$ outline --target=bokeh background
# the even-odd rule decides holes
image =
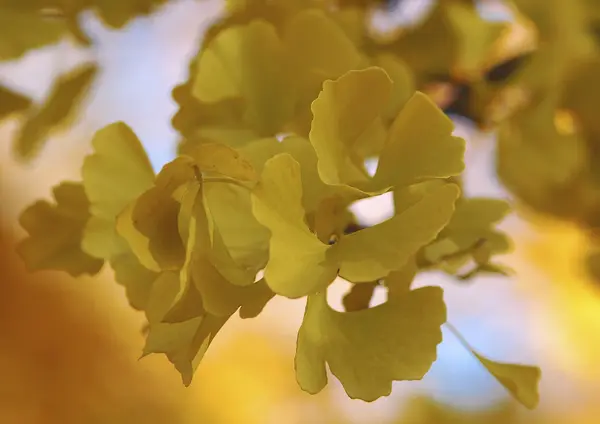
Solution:
[[[109,31],[90,16],[85,28],[95,41],[93,49],[84,51],[67,42],[31,53],[17,61],[0,63],[0,82],[42,101],[54,77],[89,59],[100,62],[102,70],[74,126],[52,137],[38,158],[28,165],[16,161],[10,147],[19,122],[7,119],[0,126],[0,283],[0,424],[161,424],[208,423],[212,424],[489,423],[600,423],[600,365],[600,288],[587,280],[580,261],[587,240],[575,227],[517,211],[502,224],[515,240],[515,251],[501,260],[516,271],[514,278],[478,277],[474,283],[459,284],[437,273],[420,275],[418,284],[438,284],[444,288],[450,320],[478,350],[493,359],[539,365],[543,370],[540,407],[533,412],[520,408],[450,333],[445,333],[436,364],[421,382],[396,383],[392,396],[371,403],[349,400],[333,378],[327,389],[315,397],[304,393],[295,384],[293,362],[296,336],[305,302],[275,299],[258,319],[245,321],[233,318],[215,340],[189,389],[184,388],[176,371],[161,355],[141,359],[143,315],[129,308],[123,289],[112,282],[109,270],[94,278],[72,279],[61,273],[43,272],[29,275],[14,251],[14,243],[24,235],[16,223],[21,210],[35,200],[48,197],[52,186],[63,180],[79,180],[81,160],[89,153],[91,136],[99,128],[118,119],[127,122],[141,138],[156,170],[175,156],[176,135],[169,122],[176,109],[170,89],[187,78],[187,64],[197,50],[203,32],[222,9],[220,0],[182,0],[173,2],[150,17],[137,19],[121,31]],[[494,134],[484,134],[458,119],[456,132],[468,140],[466,194],[509,198],[494,174]],[[392,199],[383,196],[357,204],[356,213],[366,222],[379,222],[391,212]],[[399,19],[378,17],[382,26],[416,18],[427,8],[427,1],[409,0]],[[492,1],[483,1],[481,11],[490,19],[507,19],[507,11]],[[345,287],[340,282],[332,293],[335,305]]]

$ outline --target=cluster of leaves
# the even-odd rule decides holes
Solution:
[[[83,30],[80,23],[85,13],[91,10],[109,28],[120,29],[135,17],[148,14],[168,0],[0,0],[0,62],[20,59],[24,55],[33,50],[57,44],[63,39],[70,38],[84,47],[92,46],[92,40]],[[14,142],[14,150],[17,157],[25,161],[31,160],[39,153],[45,142],[55,131],[59,131],[73,121],[79,105],[86,97],[98,72],[98,65],[94,63],[86,63],[56,78],[47,96],[41,105],[34,105],[32,99],[15,89],[0,85],[0,121],[15,114],[24,115],[23,122]]]
[[[94,152],[83,162],[81,182],[65,182],[54,188],[54,203],[38,201],[23,212],[20,222],[29,234],[18,249],[31,270],[56,269],[75,275],[98,273],[106,261],[114,270],[116,282],[124,286],[132,306],[144,311],[149,322],[145,353],[164,353],[190,384],[194,372],[220,328],[236,313],[242,318],[255,318],[273,297],[307,298],[305,314],[298,336],[295,366],[298,384],[311,394],[321,391],[327,383],[327,365],[351,397],[371,401],[390,394],[393,381],[422,379],[435,360],[447,314],[440,287],[410,288],[417,273],[437,269],[466,280],[482,272],[505,273],[491,258],[509,249],[508,238],[494,227],[509,210],[503,201],[462,195],[459,176],[463,170],[464,141],[452,135],[453,123],[426,95],[416,89],[442,67],[472,71],[491,36],[474,44],[464,32],[464,18],[487,28],[468,1],[444,1],[433,11],[429,29],[418,29],[391,43],[377,40],[368,30],[368,4],[303,0],[228,1],[229,13],[208,31],[200,51],[191,64],[189,81],[173,90],[180,108],[172,123],[181,134],[180,153],[155,176],[140,141],[126,124],[118,122],[99,130],[92,141]],[[541,373],[534,367],[495,362],[476,352],[462,339],[467,349],[523,404],[531,409],[538,403],[537,384]],[[371,227],[361,227],[348,208],[353,202],[393,191],[395,206],[393,218]],[[443,48],[444,59],[414,50],[440,21],[452,48]],[[345,299],[346,313],[333,310],[327,303],[327,289],[337,277],[353,283]],[[378,284],[387,290],[387,302],[369,308],[373,289]],[[377,158],[378,168],[372,176],[364,163]]]
[[[592,0],[555,1],[535,0],[512,0],[516,20],[526,27],[535,40],[527,51],[519,52],[501,67],[496,67],[481,78],[463,83],[462,88],[469,94],[453,105],[455,111],[472,119],[482,127],[495,130],[498,138],[497,161],[498,175],[506,187],[527,207],[537,212],[576,223],[597,240],[600,227],[600,129],[596,115],[600,100],[600,58],[598,30],[600,19],[600,3]],[[597,248],[588,253],[587,263],[590,274],[600,281],[600,242],[596,240]]]

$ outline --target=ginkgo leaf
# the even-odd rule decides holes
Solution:
[[[361,66],[367,60],[359,52],[356,47],[335,21],[322,10],[308,9],[294,14],[285,27],[283,37],[286,48],[290,55],[293,65],[294,77],[299,87],[298,95],[302,104],[308,106],[318,94],[325,80],[337,78],[346,72]]]
[[[538,385],[541,378],[541,370],[537,367],[499,362],[488,359],[476,351],[457,330],[455,327],[448,323],[447,326],[458,339],[460,343],[476,357],[487,370],[509,391],[511,395],[526,407],[533,410],[537,405],[539,401]]]
[[[85,158],[82,168],[82,175],[83,185],[91,204],[90,209],[91,217],[86,226],[82,246],[87,253],[100,258],[108,258],[116,254],[125,253],[128,249],[121,237],[117,234],[116,223],[118,215],[132,202],[146,190],[150,188],[154,181],[154,172],[142,144],[130,127],[122,122],[116,122],[105,127],[97,132],[92,141],[94,153]]]
[[[312,106],[314,117],[310,134],[310,140],[317,154],[319,174],[325,183],[335,185],[350,185],[372,192],[391,187],[407,186],[431,178],[444,178],[460,174],[464,168],[463,158],[465,147],[464,140],[452,136],[453,122],[432,102],[422,93],[417,92],[406,102],[387,133],[383,130],[382,115],[389,104],[393,83],[382,68],[372,67],[360,71],[350,71],[335,81],[326,82],[321,93]],[[369,151],[379,154],[380,158],[375,176],[371,179],[364,168],[364,160]]]
[[[0,84],[0,120],[4,119],[14,113],[18,112],[22,112],[26,110],[30,107],[31,103],[31,99],[4,86]]]
[[[193,158],[200,171],[214,173],[229,177],[243,181],[255,181],[258,177],[250,162],[241,157],[239,152],[227,145],[215,143],[202,143],[195,148],[190,150],[187,154]]]
[[[502,199],[482,198],[462,198],[457,203],[455,212],[447,226],[440,234],[440,238],[448,238],[454,243],[456,251],[472,248],[472,253],[477,253],[475,246],[479,243],[487,242],[488,248],[491,248],[490,253],[494,252],[499,253],[508,250],[509,246],[505,236],[495,229],[495,225],[501,221],[507,215],[510,210],[508,203]]]
[[[377,170],[372,182],[376,187],[390,185],[396,187],[406,186],[432,178],[445,178],[458,175],[464,171],[464,164],[465,140],[452,136],[454,126],[451,120],[424,94],[417,92],[406,103],[394,121],[389,131],[387,143],[381,152]]]
[[[352,312],[367,309],[369,306],[375,290],[377,283],[370,282],[368,283],[356,284],[352,285],[350,289],[342,299],[342,303],[346,312]]]
[[[38,201],[23,211],[19,219],[19,223],[27,232],[30,236],[19,244],[17,250],[28,268],[33,271],[42,270],[63,270],[74,276],[85,274],[93,275],[99,272],[104,262],[89,255],[81,249],[81,241],[85,224],[90,216],[90,205],[81,184],[65,182],[53,188],[53,193],[56,203],[52,204],[46,201]]]
[[[442,340],[441,326],[446,320],[446,309],[442,296],[442,289],[435,287],[425,287],[390,299],[385,303],[369,309],[345,313],[335,311],[328,306],[325,292],[309,296],[302,325],[299,332],[295,362],[297,381],[302,389],[313,394],[322,390],[327,382],[326,363],[334,376],[338,378],[350,398],[371,401],[390,394],[393,381],[419,380],[428,372],[437,355],[437,346]]]
[[[196,178],[193,159],[186,157],[179,157],[164,166],[157,176],[154,185],[140,195],[135,202],[131,216],[135,228],[149,240],[148,248],[154,259],[162,270],[177,270],[181,268],[185,259],[185,248],[179,230],[180,223],[178,217],[180,210],[180,203],[176,196],[177,190]]]
[[[383,116],[389,120],[394,120],[402,108],[415,92],[415,84],[414,77],[409,67],[396,56],[392,54],[384,54],[377,56],[374,60],[375,65],[382,68],[388,75],[393,82],[393,85],[389,104]]]
[[[271,231],[269,260],[265,268],[265,278],[270,288],[276,293],[291,298],[298,298],[319,291],[332,282],[337,274],[336,264],[326,260],[327,245],[321,242],[308,228],[305,222],[305,212],[302,206],[302,186],[300,165],[288,153],[282,153],[268,160],[263,169],[261,179],[252,192],[252,204],[253,212],[258,221]]]
[[[472,80],[478,78],[494,52],[493,48],[499,40],[501,35],[507,28],[506,23],[492,22],[482,17],[476,7],[466,2],[446,2],[443,7],[454,34],[458,48],[452,68],[453,73],[462,79]]]
[[[230,317],[217,317],[210,315],[205,315],[181,323],[169,324],[163,323],[150,326],[143,353],[144,356],[154,353],[164,353],[182,376],[182,380],[185,386],[189,386],[192,381],[193,375],[217,333]]]
[[[491,374],[520,402],[529,409],[534,409],[537,405],[539,401],[538,385],[541,377],[541,372],[538,367],[515,364],[503,363],[490,360],[473,351],[473,353]]]
[[[373,281],[383,277],[391,271],[399,269],[422,247],[436,238],[439,233],[447,224],[450,220],[454,211],[454,204],[460,193],[458,187],[453,184],[447,184],[439,187],[413,205],[401,211],[397,211],[396,215],[388,220],[376,225],[343,237],[329,250],[327,258],[339,264],[339,275],[352,282]]]
[[[65,23],[58,19],[47,18],[37,11],[31,10],[20,10],[16,8],[6,7],[0,6],[0,61],[11,60],[19,58],[30,50],[39,48],[54,44],[59,42],[61,38],[67,34],[67,29]]]
[[[125,288],[127,298],[130,304],[134,309],[141,310],[145,310],[149,300],[152,289],[159,274],[143,266],[135,254],[131,252],[127,252],[111,257],[110,264],[114,272],[114,278],[117,283]]]
[[[164,4],[169,0],[94,0],[92,4],[97,13],[104,23],[114,28],[121,28],[127,24],[130,20],[136,17],[147,15],[154,11],[159,6]]]
[[[15,142],[15,152],[21,159],[28,160],[38,153],[52,132],[58,129],[73,119],[78,107],[87,94],[93,82],[98,70],[97,66],[93,64],[86,64],[69,73],[63,75],[55,81],[43,105],[36,109],[32,109],[25,122],[21,128]]]
[[[335,185],[345,184],[354,185],[368,182],[370,178],[364,167],[364,157],[358,153],[362,144],[382,146],[385,139],[385,132],[381,119],[381,115],[388,104],[392,87],[392,83],[388,75],[380,68],[371,67],[364,70],[350,71],[334,81],[326,81],[320,94],[312,104],[313,119],[309,137],[318,158],[318,168],[320,177],[326,184]]]
[[[258,19],[247,25],[230,27],[222,31],[200,54],[192,92],[199,101],[212,103],[231,98],[242,97],[245,103],[244,121],[257,131],[258,135],[274,135],[282,129],[282,125],[292,116],[295,99],[293,81],[290,77],[288,61],[284,47],[274,27],[265,21]]]

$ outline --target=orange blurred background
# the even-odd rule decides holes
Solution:
[[[304,308],[303,301],[274,300],[257,320],[232,320],[214,341],[190,388],[184,388],[177,373],[161,355],[141,359],[143,315],[129,308],[122,288],[112,282],[108,270],[96,278],[72,279],[61,273],[46,272],[29,275],[14,251],[14,242],[24,236],[16,221],[21,210],[36,199],[49,197],[50,188],[62,180],[78,180],[81,161],[90,150],[91,135],[100,127],[121,119],[133,128],[145,144],[156,170],[174,156],[176,136],[169,123],[176,108],[169,91],[186,78],[187,64],[197,48],[202,32],[221,8],[220,1],[177,1],[149,18],[138,19],[120,32],[110,32],[91,19],[87,29],[97,42],[91,51],[81,51],[69,43],[31,53],[18,62],[0,63],[0,81],[41,100],[55,76],[84,60],[99,60],[102,72],[76,126],[52,138],[38,159],[28,165],[15,162],[10,145],[18,122],[8,120],[0,124],[0,203],[1,207],[0,260],[2,291],[0,298],[0,424],[155,424],[204,423],[216,424],[375,423],[598,423],[600,383],[600,300],[598,288],[586,279],[579,260],[587,239],[571,226],[524,214],[512,215],[503,226],[515,239],[515,251],[502,260],[517,271],[514,278],[481,277],[473,284],[460,284],[435,273],[420,276],[417,284],[438,284],[444,287],[450,320],[479,351],[497,360],[536,364],[542,367],[541,402],[537,412],[528,412],[512,403],[507,394],[447,332],[439,351],[439,360],[422,382],[396,383],[392,396],[369,404],[348,399],[333,379],[326,390],[315,397],[304,393],[296,386],[293,368],[294,343]],[[466,187],[467,194],[508,197],[494,176],[492,136],[481,134],[460,121],[456,131],[468,140]],[[391,199],[383,197],[359,204],[357,212],[364,220],[380,220],[390,208]],[[340,283],[332,295],[337,303],[344,288]]]

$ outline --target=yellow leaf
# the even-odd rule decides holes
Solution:
[[[0,85],[0,120],[4,119],[14,113],[18,112],[22,112],[26,110],[30,107],[31,103],[31,99],[4,86]]]
[[[252,201],[253,211],[258,221],[271,231],[269,260],[265,268],[265,279],[270,288],[276,293],[291,298],[298,298],[321,290],[333,281],[337,273],[336,265],[326,260],[327,245],[322,243],[307,227],[305,221],[305,212],[302,206],[302,186],[300,165],[288,153],[282,153],[268,160],[264,167],[260,181],[252,193]]]
[[[444,178],[460,174],[464,169],[463,159],[465,148],[465,141],[451,135],[454,128],[452,121],[424,94],[417,92],[406,103],[393,123],[390,129],[387,142],[381,153],[377,171],[373,179],[374,185],[379,187],[389,185],[397,187],[410,185],[431,178]]]
[[[348,72],[334,81],[326,81],[320,94],[312,104],[313,119],[309,137],[318,158],[318,171],[323,182],[332,185],[354,185],[368,182],[371,179],[364,168],[364,156],[359,155],[360,144],[369,143],[382,146],[385,136],[381,116],[389,101],[393,83],[383,69],[371,67],[364,70]]]
[[[454,211],[454,204],[460,193],[458,186],[451,184],[447,184],[439,187],[405,210],[397,211],[396,215],[388,220],[376,225],[342,237],[331,249],[328,253],[327,258],[340,264],[339,275],[352,282],[374,281],[384,277],[391,271],[400,269],[422,247],[435,239],[440,231],[447,225]]]
[[[80,184],[65,182],[52,189],[56,203],[52,204],[46,201],[38,201],[26,209],[21,215],[19,221],[20,225],[28,232],[29,236],[19,244],[17,250],[28,268],[33,271],[53,269],[66,271],[73,276],[78,276],[84,274],[95,275],[101,268],[104,261],[90,256],[81,249],[81,243],[84,227],[90,215],[89,210],[90,205],[83,188]]]
[[[148,247],[153,258],[162,270],[177,270],[182,267],[185,257],[185,248],[179,230],[180,225],[178,217],[180,209],[180,201],[175,195],[178,189],[196,178],[194,170],[194,163],[190,158],[179,157],[164,166],[157,176],[154,185],[140,195],[135,202],[132,213],[132,218],[135,228],[149,240]]]
[[[192,91],[194,96],[200,101],[212,103],[231,98],[241,97],[245,103],[244,121],[254,129],[261,136],[273,136],[283,129],[283,126],[292,115],[295,102],[295,91],[290,74],[290,68],[284,47],[273,26],[265,21],[258,19],[247,25],[227,28],[217,35],[201,53],[198,60],[197,71]]]
[[[134,18],[147,15],[154,11],[159,6],[165,4],[168,0],[93,0],[93,6],[103,22],[111,27],[119,29],[125,26],[128,22]]]
[[[255,181],[258,177],[252,165],[242,157],[238,151],[224,144],[212,143],[202,143],[187,153],[192,157],[202,172],[211,172],[243,181]]]
[[[0,61],[12,60],[19,58],[30,50],[39,48],[59,42],[61,38],[67,34],[67,29],[65,23],[58,19],[44,18],[38,11],[30,10],[20,10],[13,8],[0,7]]]
[[[98,131],[92,141],[94,153],[86,157],[82,169],[83,186],[90,201],[90,212],[92,216],[86,226],[82,243],[84,250],[94,256],[108,259],[113,255],[127,252],[128,248],[122,239],[117,233],[116,224],[118,215],[143,192],[153,185],[154,173],[141,142],[127,125],[121,122],[117,122],[109,125]]]
[[[490,373],[520,402],[529,409],[534,409],[537,405],[539,401],[538,385],[541,377],[541,370],[537,367],[515,364],[503,363],[490,360],[473,351],[473,353]]]
[[[442,340],[441,326],[446,320],[446,309],[442,297],[442,289],[435,287],[425,287],[390,299],[385,303],[373,308],[352,312],[343,313],[332,310],[329,306],[324,292],[309,296],[302,325],[299,332],[295,362],[297,381],[302,389],[313,394],[320,392],[327,383],[326,365],[339,380],[350,398],[371,401],[390,394],[393,381],[420,380],[427,373],[437,356],[437,346]]]

